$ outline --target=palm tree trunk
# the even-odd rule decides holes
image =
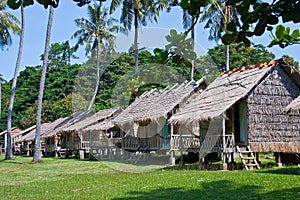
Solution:
[[[100,47],[101,43],[100,42],[100,38],[98,38],[98,43],[96,53],[97,53],[96,57],[96,61],[97,75],[96,83],[94,93],[91,100],[89,105],[88,110],[92,110],[91,109],[95,101],[96,96],[98,91],[100,78],[100,61],[99,59],[100,55],[99,57],[100,51]]]
[[[41,126],[42,103],[46,74],[48,61],[48,57],[50,42],[52,23],[53,25],[53,15],[54,9],[51,5],[50,8],[48,22],[46,35],[46,39],[44,52],[43,67],[40,81],[40,85],[38,97],[38,105],[36,117],[36,126],[35,143],[35,147],[33,160],[34,162],[38,162],[42,160],[41,155],[41,144],[40,140]]]
[[[21,33],[20,37],[18,54],[15,68],[13,80],[12,84],[12,88],[10,98],[8,110],[7,125],[7,139],[6,144],[7,142],[6,148],[6,152],[5,159],[8,160],[12,159],[13,157],[12,146],[11,131],[11,127],[12,121],[11,123],[12,117],[12,113],[14,101],[15,92],[16,88],[17,79],[20,65],[22,55],[24,36],[25,21],[24,12],[24,8],[23,3],[22,1],[21,8]]]
[[[134,24],[135,28],[134,43],[134,48],[135,64],[135,75],[138,75],[139,68],[138,63],[138,52],[139,54],[138,45],[138,10],[136,9],[134,9]]]
[[[226,53],[225,51],[226,55],[226,71],[229,71],[230,67],[229,60],[230,62],[230,54],[229,49],[230,51],[230,45],[226,45]]]
[[[230,51],[230,46],[228,45],[226,45],[226,53],[225,51],[226,55],[226,71],[229,71],[230,69],[230,54],[229,49]],[[226,5],[225,10],[226,14],[225,12],[226,16],[226,26],[230,23],[231,19],[230,14],[231,16],[230,11],[230,6]]]
[[[194,24],[195,18],[196,17],[192,16],[192,21],[191,25],[193,26],[191,31],[192,45],[192,51],[194,51],[195,37],[195,31]],[[191,62],[190,76],[190,80],[193,80],[194,76],[194,66],[195,62],[193,59]]]

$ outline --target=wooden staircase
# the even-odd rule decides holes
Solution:
[[[255,166],[258,169],[260,169],[260,167],[255,157],[253,152],[250,147],[251,146],[248,146],[244,148],[242,148],[238,146],[236,146],[237,152],[238,152],[244,166],[246,170],[253,170]]]

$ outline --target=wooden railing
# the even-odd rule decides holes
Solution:
[[[174,135],[172,136],[171,137],[171,143],[170,150],[176,150],[189,151],[194,152],[199,150],[200,146],[200,142],[199,138],[194,137],[196,136],[190,135],[181,135],[183,136],[178,135]]]
[[[154,151],[160,149],[162,143],[160,137],[156,135],[150,138],[143,138],[133,137],[131,136],[122,138],[122,149],[132,151],[139,150],[139,148],[148,151]]]
[[[88,150],[90,147],[90,142],[88,141],[81,141],[80,145],[80,149],[83,149]]]
[[[200,138],[198,138],[192,135],[175,135],[171,136],[171,145],[170,150],[180,150],[190,152],[203,152],[207,153],[218,152],[233,152],[235,144],[234,143],[234,136],[233,134],[229,134],[224,136],[224,140],[222,135],[214,135],[200,136]],[[225,148],[222,147],[224,146]]]

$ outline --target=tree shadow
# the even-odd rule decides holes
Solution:
[[[300,167],[289,167],[287,168],[282,168],[272,169],[261,171],[256,171],[259,173],[268,173],[272,174],[285,175],[300,175]]]
[[[271,192],[263,193],[264,188],[256,186],[251,185],[245,186],[246,185],[240,186],[236,185],[236,183],[229,181],[226,180],[222,181],[217,181],[207,182],[195,187],[199,189],[187,189],[178,187],[165,188],[146,191],[133,191],[126,193],[124,197],[115,198],[112,200],[140,200],[173,199],[193,200],[196,199],[245,199],[249,200],[254,199],[273,199],[271,200],[280,199],[300,199],[300,187],[297,187],[285,190],[276,190]]]

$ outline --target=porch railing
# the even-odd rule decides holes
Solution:
[[[226,134],[224,140],[222,135],[214,135],[200,136],[199,138],[192,135],[175,135],[171,136],[171,145],[170,150],[180,150],[190,152],[203,152],[207,153],[218,152],[227,152],[225,153],[233,152],[235,144],[234,143],[234,135],[232,134]]]
[[[139,148],[143,148],[144,150],[151,151],[158,150],[162,146],[163,142],[161,142],[161,138],[157,135],[150,138],[146,138],[130,137],[132,136],[122,138],[122,143],[121,141],[122,147],[122,149],[127,150],[133,151],[134,150],[138,150]]]

